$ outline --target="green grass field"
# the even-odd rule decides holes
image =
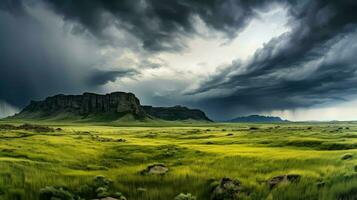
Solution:
[[[40,189],[49,186],[60,186],[74,192],[82,185],[89,183],[96,175],[102,175],[113,180],[113,190],[121,192],[130,200],[172,200],[180,193],[191,193],[199,200],[209,200],[213,183],[224,177],[241,180],[242,190],[239,194],[240,199],[321,199],[325,200],[346,199],[357,199],[357,123],[292,123],[270,124],[228,124],[210,123],[206,124],[174,123],[105,125],[101,124],[57,124],[48,122],[44,125],[63,129],[55,132],[39,132],[28,130],[0,130],[0,199],[20,199],[31,200],[38,199]],[[297,182],[284,182],[271,189],[266,181],[275,176],[285,174],[297,174],[302,176]],[[165,175],[143,175],[139,173],[149,165],[162,162],[170,169]],[[341,159],[346,155],[352,155],[351,159]],[[10,124],[3,120],[0,124]],[[23,122],[10,122],[19,125]]]

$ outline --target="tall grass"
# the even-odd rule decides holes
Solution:
[[[242,184],[241,199],[248,199],[356,199],[357,189],[357,173],[355,169],[357,162],[357,125],[350,123],[327,124],[323,123],[311,124],[294,123],[272,124],[201,124],[196,126],[189,124],[154,126],[103,126],[99,124],[58,124],[50,122],[45,125],[56,127],[62,127],[62,131],[51,133],[38,133],[25,130],[0,130],[0,199],[10,200],[17,199],[32,200],[37,199],[41,188],[52,185],[66,187],[73,191],[92,180],[95,175],[103,175],[113,180],[115,189],[121,192],[131,200],[170,200],[180,193],[191,193],[199,199],[205,200],[209,198],[213,183],[224,177],[239,179]],[[302,178],[297,182],[284,182],[271,190],[267,182],[271,177],[284,174],[299,174]],[[163,163],[170,169],[166,175],[143,175],[139,173],[152,163]],[[341,160],[344,154],[351,154],[353,159]],[[113,139],[102,141],[95,139],[99,137]],[[126,142],[121,141],[117,139],[125,139]]]

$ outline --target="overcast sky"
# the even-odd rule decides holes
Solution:
[[[30,100],[39,100],[58,93],[77,94],[88,91],[102,93],[117,91],[133,92],[145,104],[160,106],[171,106],[179,104],[204,110],[212,119],[221,120],[243,115],[256,114],[275,115],[292,120],[357,120],[357,1],[353,0],[258,0],[178,0],[174,1],[160,0],[123,0],[119,1],[101,0],[1,0],[0,5],[0,118],[18,111],[28,104]]]

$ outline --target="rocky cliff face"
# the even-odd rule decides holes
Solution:
[[[139,101],[133,93],[117,92],[103,95],[91,93],[85,93],[81,95],[64,95],[62,94],[49,97],[42,101],[33,101],[18,114],[13,117],[18,119],[61,120],[61,119],[70,120],[75,120],[108,121],[114,121],[119,119],[130,120],[134,117],[134,119],[157,118],[165,120],[189,120],[189,119],[205,121],[212,121],[200,110],[187,108],[182,106],[168,107],[163,107],[141,106]],[[128,118],[121,118],[125,116]]]
[[[91,93],[85,93],[82,95],[58,95],[46,98],[44,101],[31,101],[30,105],[28,106],[19,113],[20,117],[22,113],[41,112],[44,114],[42,115],[57,113],[61,112],[72,113],[76,115],[86,116],[90,114],[104,113],[113,114],[125,114],[130,113],[137,117],[141,118],[145,117],[145,111],[141,108],[139,100],[138,100],[133,93],[115,92],[110,94],[102,95]]]
[[[171,121],[176,120],[187,120],[191,119],[194,120],[207,121],[211,121],[205,114],[203,111],[196,109],[190,109],[186,107],[182,106],[166,107],[158,107],[146,106],[142,106],[142,107],[146,113],[153,117]]]

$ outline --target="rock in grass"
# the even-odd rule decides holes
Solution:
[[[349,153],[345,154],[340,158],[343,160],[351,160],[353,157],[353,155]]]
[[[153,174],[162,175],[166,174],[169,170],[164,164],[158,163],[160,164],[155,164],[148,166],[145,170],[141,171],[141,174],[144,175]]]
[[[140,188],[137,188],[137,191],[142,193],[147,192],[147,189],[142,187],[138,187]]]
[[[235,180],[225,177],[226,178],[222,178],[219,183],[215,188],[213,188],[211,195],[210,200],[237,200],[238,198],[238,196],[242,188],[241,189],[241,184],[239,180]]]
[[[174,200],[196,200],[196,197],[194,196],[190,193],[184,194],[185,193],[181,193],[175,197]]]
[[[267,181],[267,182],[271,189],[282,182],[286,181],[289,182],[293,182],[300,181],[298,180],[302,177],[300,175],[296,174],[285,174],[287,175],[282,175],[276,176]]]
[[[95,200],[119,200],[119,199],[111,197],[104,197],[106,198],[96,199],[92,199]]]

